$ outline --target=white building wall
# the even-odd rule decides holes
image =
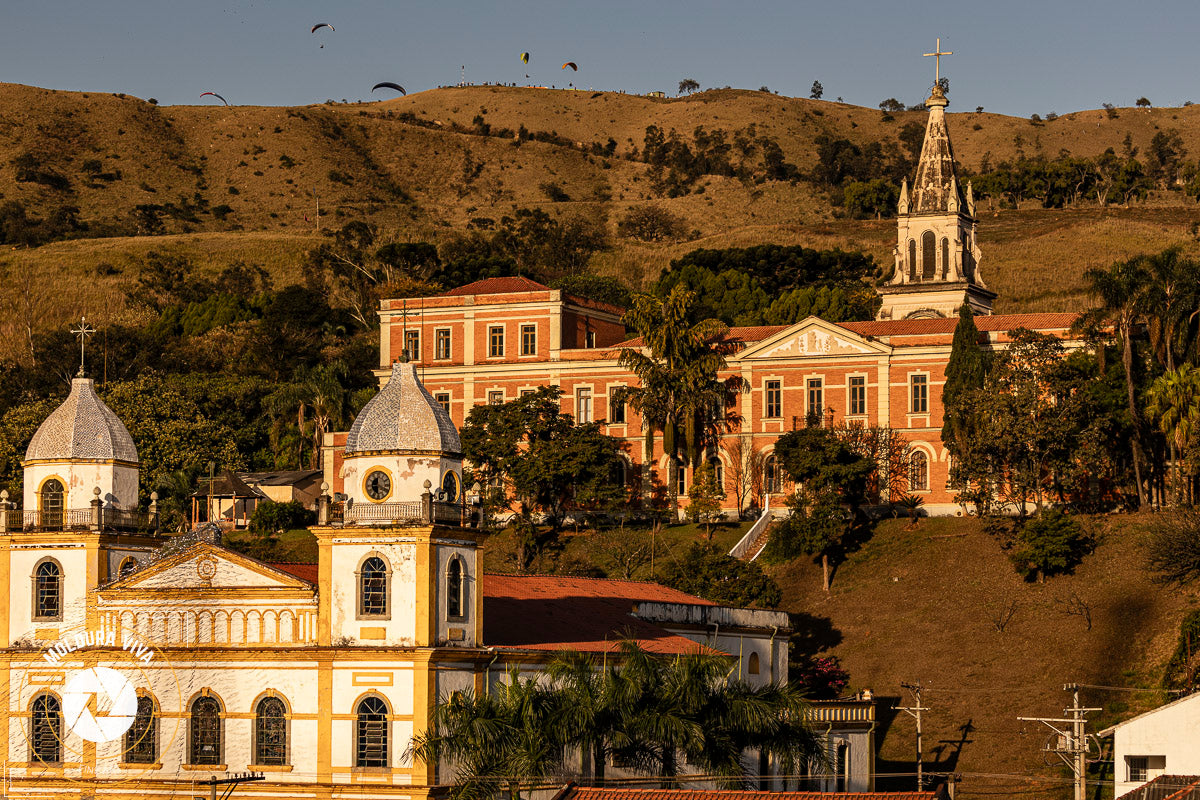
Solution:
[[[332,640],[379,645],[410,646],[415,643],[417,566],[416,559],[416,544],[413,538],[400,535],[393,537],[374,535],[356,538],[352,529],[346,529],[346,537],[337,537],[331,550],[332,596],[330,605]],[[358,573],[362,562],[373,555],[383,558],[389,569],[388,594],[388,613],[384,616],[362,616],[358,614]]]
[[[82,625],[86,622],[87,569],[88,551],[84,543],[42,544],[18,544],[10,545],[8,556],[10,565],[8,595],[10,628],[7,645],[25,637],[32,643],[37,632],[51,632],[50,640],[58,639],[58,631]],[[33,619],[34,590],[33,577],[36,565],[44,558],[53,558],[61,568],[62,616],[60,620]]]
[[[130,509],[136,507],[138,500],[138,469],[124,464],[111,462],[87,462],[75,463],[53,462],[28,462],[24,468],[23,508],[28,511],[39,509],[38,492],[43,483],[50,477],[58,478],[64,486],[64,507],[68,509],[90,509],[92,500],[96,497],[93,490],[99,486],[101,492],[100,497],[106,507]]]
[[[1115,796],[1120,796],[1161,775],[1200,775],[1200,694],[1189,696],[1114,727],[1114,764]],[[1146,780],[1130,780],[1129,761],[1137,757],[1148,757]]]

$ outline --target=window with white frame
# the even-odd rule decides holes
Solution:
[[[848,402],[848,414],[854,416],[864,415],[867,413],[866,394],[866,378],[863,376],[850,376],[848,384],[849,395]]]
[[[521,356],[535,356],[537,353],[537,329],[535,324],[525,324],[520,327],[521,335]]]
[[[910,454],[909,463],[909,491],[929,491],[929,462],[926,453],[921,450],[915,450]]]
[[[491,326],[488,330],[489,339],[488,354],[489,358],[496,358],[503,357],[505,353],[504,329],[503,326]]]
[[[1143,783],[1147,781],[1148,767],[1148,757],[1144,756],[1126,756],[1127,774],[1127,781],[1133,782]]]
[[[823,395],[823,380],[820,378],[811,378],[806,381],[807,399],[807,407],[806,412],[809,419],[816,419],[818,424],[820,424],[824,414]]]
[[[404,338],[405,340],[405,353],[410,360],[420,360],[421,356],[420,341],[420,329],[406,330]]]
[[[434,394],[435,400],[439,403],[446,412],[450,413],[451,396],[449,392],[438,392]]]
[[[437,329],[435,332],[435,359],[442,360],[447,360],[452,357],[451,334],[450,329]]]
[[[915,374],[910,376],[910,413],[928,413],[928,376],[923,374]]]
[[[503,390],[494,390],[488,392],[487,396],[488,404],[491,405],[499,405],[504,403],[504,394]]]
[[[593,417],[592,412],[592,403],[593,397],[591,388],[581,387],[576,390],[576,421],[579,423],[590,423]]]
[[[592,331],[587,331],[585,334],[585,348],[596,348],[596,332]]]
[[[610,424],[624,424],[627,422],[626,415],[626,407],[620,395],[621,387],[614,387],[609,390],[608,409],[608,420]]]
[[[764,414],[765,418],[780,418],[782,414],[781,389],[781,381],[777,380],[769,380],[765,382],[765,393]]]

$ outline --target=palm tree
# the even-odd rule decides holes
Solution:
[[[1145,257],[1136,257],[1127,261],[1117,262],[1107,269],[1097,267],[1088,270],[1084,277],[1089,282],[1091,291],[1100,299],[1100,305],[1085,314],[1080,321],[1081,326],[1111,324],[1116,330],[1122,344],[1122,362],[1125,370],[1128,409],[1133,432],[1132,457],[1139,502],[1143,506],[1147,500],[1142,478],[1142,464],[1143,452],[1141,432],[1141,419],[1137,406],[1133,371],[1134,353],[1133,339],[1135,328],[1141,322],[1151,280]]]
[[[1168,371],[1175,370],[1177,358],[1186,357],[1195,342],[1198,292],[1196,277],[1200,268],[1195,260],[1184,257],[1179,247],[1173,247],[1145,260],[1150,280],[1146,295],[1147,327],[1151,345],[1160,364]]]
[[[710,343],[728,330],[724,323],[711,319],[692,324],[689,320],[695,294],[678,284],[665,299],[646,294],[637,296],[624,319],[641,335],[646,351],[627,347],[618,358],[622,367],[634,373],[641,385],[627,388],[623,394],[625,401],[642,416],[647,437],[646,466],[653,462],[653,439],[655,431],[662,432],[664,454],[668,457],[668,493],[672,512],[677,513],[678,500],[679,432],[685,437],[689,461],[698,464],[706,421],[718,401],[722,408],[731,388],[716,377],[726,364],[724,355]]]
[[[1171,443],[1174,464],[1173,475],[1173,492],[1177,503],[1181,500],[1182,486],[1182,459],[1195,443],[1195,436],[1200,427],[1200,370],[1190,364],[1184,364],[1177,369],[1169,371],[1156,379],[1146,393],[1148,414],[1157,419],[1159,428]]]

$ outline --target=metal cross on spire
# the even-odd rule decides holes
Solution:
[[[80,360],[79,376],[85,375],[85,347],[86,339],[95,333],[96,329],[92,326],[86,323],[86,318],[81,316],[79,327],[69,329],[80,341]]]
[[[925,53],[923,57],[935,57],[935,85],[940,85],[940,57],[945,56],[952,55],[954,52],[943,52],[940,48],[940,36],[936,41],[935,53]]]

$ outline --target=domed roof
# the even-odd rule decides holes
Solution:
[[[71,390],[67,399],[47,417],[33,436],[25,455],[25,461],[56,459],[83,460],[115,460],[138,462],[138,457],[135,445],[126,427],[110,408],[106,406],[96,393],[93,380],[86,377],[77,377],[72,380]]]
[[[448,414],[421,384],[412,363],[395,362],[390,378],[381,391],[367,403],[355,420],[348,434],[345,451],[347,455],[364,452],[393,451],[438,451],[457,455],[461,453],[461,442],[457,431]]]

